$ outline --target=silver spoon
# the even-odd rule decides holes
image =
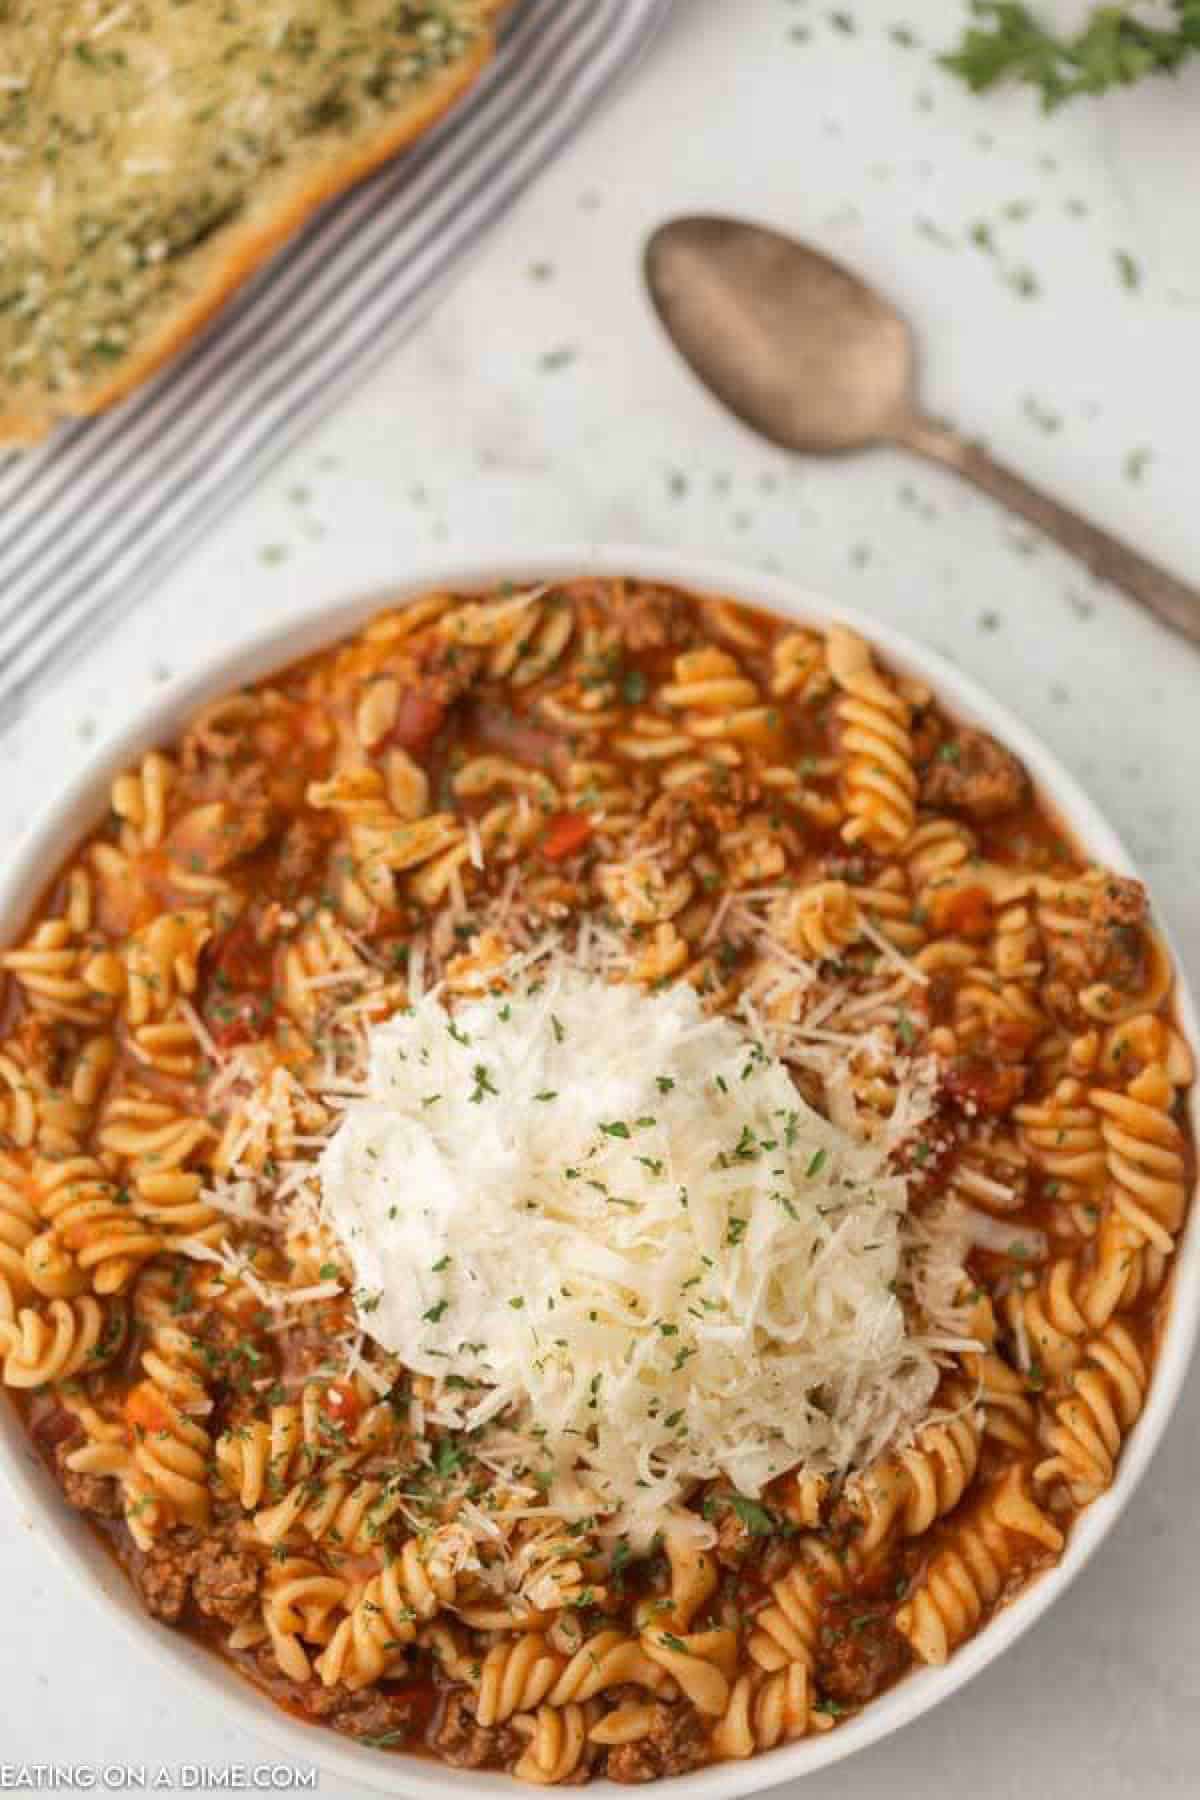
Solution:
[[[698,216],[675,219],[655,231],[646,248],[646,277],[653,301],[670,338],[701,381],[743,421],[783,448],[815,453],[841,453],[881,445],[901,446],[947,466],[1034,525],[1087,565],[1094,576],[1115,585],[1190,640],[1200,644],[1200,593],[1096,525],[1037,489],[951,427],[922,413],[915,398],[915,344],[906,322],[889,304],[852,273],[817,251],[767,228],[729,219]]]

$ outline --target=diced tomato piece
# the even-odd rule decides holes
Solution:
[[[931,905],[932,920],[939,931],[951,932],[969,939],[981,939],[989,935],[992,925],[992,900],[989,892],[984,886],[971,886],[963,888],[942,890],[934,894]]]
[[[33,1435],[44,1449],[51,1450],[78,1437],[82,1428],[76,1416],[51,1398],[43,1398],[41,1410],[31,1409],[30,1419]]]
[[[234,990],[264,990],[272,984],[272,952],[259,941],[256,915],[248,908],[235,922],[206,946],[203,957],[203,966],[215,998],[231,995]]]
[[[481,704],[474,709],[473,725],[481,743],[530,766],[552,770],[556,762],[569,754],[564,740],[546,731],[530,721],[528,717],[495,705]]]
[[[362,1401],[353,1384],[347,1381],[334,1381],[326,1390],[322,1400],[322,1408],[336,1423],[353,1428],[359,1421],[362,1411]]]
[[[221,1049],[229,1049],[261,1039],[270,1029],[273,1011],[268,998],[259,993],[227,994],[218,990],[211,997],[208,1008],[207,1025],[214,1042]]]
[[[386,743],[410,751],[424,750],[441,729],[446,715],[446,707],[437,698],[416,688],[409,688],[402,693],[399,701],[396,720],[387,736]]]
[[[127,1420],[134,1427],[150,1433],[160,1433],[170,1430],[170,1416],[160,1396],[150,1383],[142,1383],[132,1389],[126,1397],[124,1409]]]
[[[552,861],[564,860],[581,850],[592,836],[592,823],[586,815],[578,813],[557,813],[550,818],[541,846],[543,856]]]
[[[205,946],[201,961],[202,985],[201,1012],[216,1044],[224,1049],[261,1038],[269,1027],[272,1011],[273,952],[259,940],[254,910],[247,910],[235,923]]]
[[[1040,1027],[1033,1021],[998,1018],[992,1021],[990,1029],[992,1039],[997,1049],[1006,1052],[1007,1058],[1023,1058],[1040,1035]]]
[[[993,1117],[1005,1116],[1021,1096],[1026,1083],[1027,1071],[1025,1065],[1008,1065],[974,1055],[958,1057],[950,1065],[944,1075],[944,1086],[951,1099],[967,1112]]]

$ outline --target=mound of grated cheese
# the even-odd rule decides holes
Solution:
[[[362,1330],[456,1400],[460,1424],[539,1476],[550,1505],[585,1486],[589,1504],[642,1545],[696,1481],[723,1475],[750,1497],[790,1467],[841,1474],[912,1428],[927,1409],[938,1379],[932,1342],[912,1333],[896,1288],[905,1279],[907,1182],[888,1168],[885,1151],[826,1121],[801,1099],[785,1067],[734,1022],[708,1017],[686,984],[651,994],[586,973],[557,956],[507,993],[445,1008],[435,992],[371,1032],[366,1090],[350,1102],[318,1165],[324,1213],[352,1260]]]

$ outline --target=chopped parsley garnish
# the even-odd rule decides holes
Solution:
[[[728,1505],[751,1536],[771,1536],[779,1530],[779,1525],[767,1508],[752,1498],[739,1494],[727,1495]]]

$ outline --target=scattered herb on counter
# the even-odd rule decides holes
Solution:
[[[943,249],[952,249],[956,246],[954,238],[927,216],[918,216],[914,222],[915,228],[921,236]]]
[[[1123,286],[1130,291],[1135,291],[1141,287],[1141,271],[1140,266],[1130,253],[1122,249],[1114,252],[1114,258],[1119,278]]]
[[[1022,408],[1026,417],[1043,432],[1050,434],[1060,431],[1063,422],[1061,415],[1041,401],[1034,394],[1026,394],[1022,403]]]
[[[1041,285],[1035,272],[1025,264],[1007,272],[1006,278],[1008,285],[1022,298],[1035,298],[1041,293]]]
[[[1200,0],[1171,0],[1172,23],[1156,26],[1142,20],[1131,6],[1097,5],[1075,35],[1060,35],[1044,24],[1020,0],[972,0],[976,23],[969,25],[954,50],[940,58],[942,65],[964,80],[972,92],[979,93],[1009,82],[1032,86],[1040,92],[1044,109],[1051,109],[1078,95],[1099,95],[1154,74],[1172,73],[1193,54],[1200,53]]]

